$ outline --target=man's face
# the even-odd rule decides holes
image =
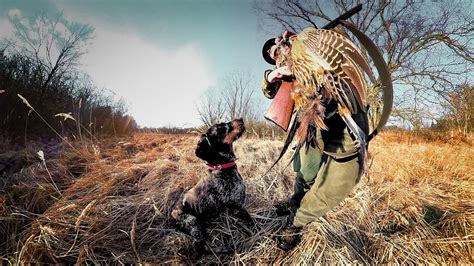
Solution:
[[[275,43],[268,51],[269,56],[276,62],[276,66],[279,67],[287,65],[291,60],[290,61],[291,55],[291,45],[293,40],[296,36],[295,34],[287,31],[286,31],[280,36],[279,36],[275,39]]]
[[[277,61],[277,55],[278,51],[277,46],[276,44],[272,46],[268,51],[268,53],[273,60]]]

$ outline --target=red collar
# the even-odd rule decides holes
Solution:
[[[213,170],[219,170],[229,168],[236,165],[236,163],[234,162],[228,162],[230,163],[226,163],[221,165],[207,165],[208,167],[208,169]]]

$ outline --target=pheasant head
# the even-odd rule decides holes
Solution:
[[[292,36],[296,36],[295,34],[291,32],[285,31],[282,35],[277,37],[275,40],[275,44],[270,50],[270,55],[276,62],[276,66],[279,67],[283,66],[287,66],[291,68],[291,44]]]

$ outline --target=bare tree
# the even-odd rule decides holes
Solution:
[[[257,111],[258,107],[254,96],[255,88],[252,87],[252,83],[249,75],[241,72],[236,72],[229,75],[224,79],[224,81],[220,88],[214,88],[206,93],[198,104],[197,108],[200,118],[204,125],[210,126],[216,123],[238,118],[243,118],[247,124],[257,121]]]
[[[92,36],[93,30],[90,25],[67,21],[60,14],[50,18],[45,14],[27,18],[17,14],[12,14],[9,18],[15,32],[14,38],[0,40],[0,87],[6,88],[0,99],[0,114],[1,120],[0,131],[16,136],[18,132],[35,135],[49,135],[49,129],[44,130],[44,121],[66,134],[74,132],[82,139],[82,132],[97,133],[127,133],[138,127],[132,117],[126,115],[126,105],[115,97],[98,89],[86,75],[77,69],[81,56],[87,52],[86,48]],[[42,117],[30,116],[30,111],[18,98],[17,93],[25,97]],[[68,118],[71,111],[73,118],[61,121],[61,117]],[[23,119],[26,123],[17,123]]]
[[[86,47],[93,34],[93,28],[89,25],[75,22],[71,22],[63,18],[61,13],[52,18],[43,14],[28,18],[18,15],[10,16],[9,19],[15,30],[15,39],[7,41],[13,44],[9,46],[14,52],[19,53],[26,57],[35,64],[35,77],[38,81],[40,90],[40,94],[36,100],[36,106],[41,103],[50,84],[55,79],[60,79],[75,70],[80,58],[86,52]]]
[[[445,118],[454,124],[454,128],[457,128],[458,132],[462,133],[465,135],[472,131],[474,126],[474,86],[470,85],[466,83],[456,87],[456,89],[448,94],[449,99],[448,103],[449,105],[447,108],[449,111]]]
[[[257,119],[256,108],[256,104],[254,96],[255,89],[251,86],[252,84],[248,74],[241,72],[237,72],[228,76],[225,84],[222,91],[222,98],[226,108],[226,118],[229,119],[239,118],[243,118],[248,121],[254,121]]]
[[[392,76],[396,91],[394,115],[408,119],[412,116],[418,116],[420,111],[424,111],[428,114],[433,115],[426,107],[439,104],[441,99],[447,101],[449,93],[456,85],[466,80],[474,69],[474,21],[471,3],[467,1],[441,1],[437,2],[411,1],[370,0],[364,3],[363,10],[349,20],[370,37],[382,51],[387,62]],[[265,15],[261,21],[277,35],[285,29],[297,32],[308,26],[320,27],[343,12],[360,3],[360,1],[348,0],[325,1],[303,0],[274,0],[270,2],[260,2],[256,4],[257,12]],[[376,121],[380,111],[380,90],[376,83],[369,91],[372,118]],[[406,115],[409,107],[410,115]]]
[[[222,121],[225,115],[225,107],[220,93],[216,92],[216,88],[214,88],[207,91],[202,97],[200,101],[197,106],[197,110],[201,121],[206,127],[210,127],[214,124]]]

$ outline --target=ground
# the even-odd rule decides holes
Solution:
[[[140,262],[197,263],[326,263],[472,263],[474,238],[473,170],[474,158],[472,138],[436,140],[399,131],[383,132],[370,145],[369,171],[346,200],[320,220],[306,227],[303,240],[298,247],[287,253],[279,250],[273,240],[283,222],[283,218],[272,218],[271,207],[275,201],[282,200],[291,194],[294,174],[288,163],[291,152],[268,174],[264,174],[276,158],[282,145],[282,140],[243,138],[235,143],[238,167],[247,185],[247,200],[245,206],[256,221],[257,228],[247,228],[234,218],[226,214],[211,223],[207,245],[210,253],[199,255],[193,250],[189,237],[175,230],[169,219],[169,208],[182,192],[197,182],[206,172],[206,165],[193,154],[199,135],[172,135],[144,133],[129,137],[54,144],[30,144],[28,150],[0,154],[0,243],[0,257],[9,262],[100,262],[105,263]],[[44,161],[38,158],[38,150],[43,151]],[[229,251],[223,254],[222,247]]]

